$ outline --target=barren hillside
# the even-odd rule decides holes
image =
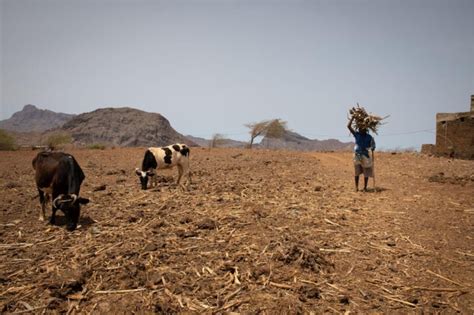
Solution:
[[[192,145],[192,142],[172,128],[168,120],[158,113],[150,113],[135,109],[126,107],[124,108],[104,108],[79,115],[64,125],[61,129],[70,133],[76,142],[84,144],[92,144],[97,143],[120,146],[161,146],[173,143],[180,142]]]

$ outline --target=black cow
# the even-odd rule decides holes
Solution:
[[[60,152],[41,152],[32,160],[32,165],[36,172],[35,179],[39,195],[41,206],[40,220],[44,221],[45,217],[45,207],[50,194],[52,197],[52,215],[50,219],[50,224],[55,224],[55,218],[56,212],[59,208],[65,214],[67,230],[72,231],[77,227],[80,214],[80,205],[89,203],[88,199],[79,197],[80,188],[81,184],[85,178],[85,176],[80,166],[72,155]]]

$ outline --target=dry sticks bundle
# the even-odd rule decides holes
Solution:
[[[352,127],[356,130],[366,129],[370,129],[372,131],[376,134],[380,125],[383,125],[382,120],[386,119],[388,116],[384,117],[376,116],[377,115],[368,114],[364,107],[360,107],[357,102],[357,107],[352,107],[349,111],[350,116],[349,119],[353,117],[354,119],[352,123]]]

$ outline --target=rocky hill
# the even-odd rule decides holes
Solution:
[[[0,121],[0,129],[17,132],[42,132],[54,128],[60,127],[70,120],[75,117],[75,115],[52,112],[54,111],[40,109],[33,105],[25,105],[22,110],[13,114],[11,118]]]
[[[284,149],[302,151],[339,151],[352,150],[354,144],[351,142],[342,142],[336,139],[320,140],[307,138],[295,132],[289,131],[280,138],[274,138],[264,137],[258,146],[265,148],[280,149]]]
[[[122,108],[104,108],[79,115],[62,126],[61,130],[68,132],[77,144],[95,144],[97,143],[109,145],[124,146],[161,146],[179,142],[194,146],[194,143],[173,129],[167,119],[158,113],[151,113],[131,108],[126,107]]]

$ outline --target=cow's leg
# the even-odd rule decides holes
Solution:
[[[55,223],[55,219],[57,208],[55,207],[54,202],[52,202],[52,213],[49,223],[50,221],[50,224],[54,225]],[[53,194],[52,197],[52,201],[53,201],[58,197]]]
[[[191,176],[191,172],[188,164],[187,169],[185,172],[187,175],[187,186],[189,187],[192,183]]]
[[[50,224],[54,225],[56,221],[55,220],[56,213],[57,209],[53,204],[52,206],[52,214],[50,220]]]
[[[41,207],[41,211],[39,216],[39,220],[41,221],[45,221],[45,214],[46,200],[44,192],[42,190],[38,189],[40,201]]]
[[[158,179],[156,171],[153,170],[152,182],[154,187],[156,188],[158,184]]]
[[[182,186],[181,184],[181,180],[183,173],[183,168],[181,164],[179,164],[177,165],[178,171],[178,177],[176,183],[178,186]]]
[[[189,187],[191,184],[191,174],[189,164],[189,160],[186,160],[183,164],[183,174],[185,175],[186,179],[186,188],[189,189]]]

